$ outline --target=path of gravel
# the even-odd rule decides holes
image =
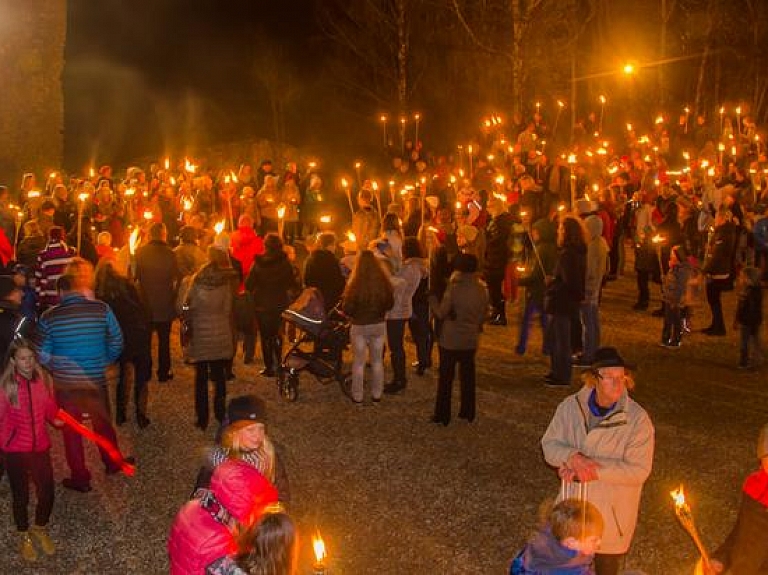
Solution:
[[[350,404],[335,385],[323,386],[309,379],[302,380],[301,399],[295,404],[279,404],[273,384],[256,376],[259,366],[236,365],[237,379],[230,387],[230,394],[261,393],[269,404],[269,431],[285,448],[293,495],[291,510],[302,533],[302,575],[309,572],[309,534],[318,527],[326,539],[333,574],[504,574],[507,562],[534,526],[540,501],[557,493],[558,481],[543,463],[537,443],[564,392],[543,388],[540,378],[546,370],[536,329],[529,357],[512,356],[516,327],[487,328],[479,358],[479,419],[474,425],[456,421],[446,428],[429,423],[434,395],[434,375],[411,378],[406,394],[360,408]],[[675,521],[668,492],[682,481],[686,486],[706,544],[720,543],[733,521],[741,479],[755,466],[753,446],[758,427],[768,420],[768,384],[764,373],[736,372],[736,335],[711,340],[695,334],[676,352],[657,348],[661,320],[629,311],[634,283],[630,277],[608,286],[603,310],[604,342],[618,345],[627,356],[641,364],[636,398],[650,413],[658,431],[654,471],[646,486],[639,528],[626,566],[654,575],[691,574],[695,548]],[[93,449],[88,448],[95,489],[89,494],[72,493],[58,486],[51,532],[61,546],[56,556],[25,567],[18,558],[12,525],[7,480],[0,483],[0,510],[7,527],[0,530],[0,573],[69,574],[158,574],[167,572],[165,541],[170,521],[189,492],[198,465],[214,432],[202,433],[192,426],[192,369],[176,361],[174,382],[151,385],[150,428],[141,432],[131,423],[119,430],[123,449],[139,459],[136,477],[104,477]],[[60,438],[54,438],[54,469],[58,483],[66,474]],[[695,318],[701,328],[706,312]]]

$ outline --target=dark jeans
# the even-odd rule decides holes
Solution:
[[[600,332],[599,307],[597,303],[581,303],[581,326],[583,329],[583,344],[582,355],[583,359],[591,362],[595,352],[600,346],[601,333]]]
[[[133,392],[135,412],[137,417],[147,415],[148,390],[148,382],[151,377],[152,362],[150,353],[148,349],[143,352],[138,352],[133,355],[121,357],[119,367],[119,376],[116,388],[116,413],[118,418],[125,419],[128,402],[130,383],[127,378],[128,364],[132,364],[134,373],[133,382]]]
[[[427,303],[424,304],[413,304],[413,315],[408,322],[411,333],[416,347],[418,363],[420,367],[425,368],[430,367],[432,363],[431,358],[431,351],[433,335],[430,323],[429,312],[429,307]]]
[[[595,555],[594,561],[595,575],[618,575],[621,564],[625,554],[601,554],[599,553]]]
[[[648,305],[650,298],[649,284],[651,275],[649,271],[639,270],[637,272],[637,283],[638,295],[637,304]]]
[[[62,390],[57,390],[56,396],[59,406],[82,424],[84,414],[88,414],[91,421],[93,430],[104,437],[118,449],[118,444],[116,434],[111,422],[110,403],[106,386],[97,386],[92,389]],[[83,485],[89,483],[91,476],[89,471],[86,467],[82,436],[66,425],[62,430],[67,463],[70,469],[73,482]],[[119,466],[110,459],[106,451],[99,448],[102,461],[109,472],[118,470]]]
[[[740,340],[740,356],[739,365],[744,367],[750,365],[750,346],[752,353],[752,358],[756,363],[760,363],[763,359],[760,338],[760,326],[749,326],[739,324]]]
[[[549,352],[545,335],[547,330],[547,317],[543,310],[543,304],[534,300],[530,299],[526,301],[520,326],[519,338],[516,348],[516,353],[523,356],[526,352],[530,329],[530,324],[534,314],[538,314],[542,332],[543,352],[546,356]]]
[[[221,360],[202,361],[195,363],[195,409],[198,427],[206,428],[209,420],[209,396],[208,383],[210,379],[214,382],[214,415],[219,423],[223,422],[225,415],[226,389],[226,367],[228,360]]]
[[[36,489],[35,526],[46,526],[50,517],[54,501],[54,480],[50,454],[50,450],[42,452],[23,452],[17,453],[11,452],[5,453],[6,466],[12,494],[12,504],[14,521],[18,531],[27,531],[29,527],[28,509],[29,499],[29,488],[30,478]]]
[[[405,361],[404,339],[405,327],[407,320],[403,319],[397,319],[391,320],[386,320],[387,343],[390,353],[390,359],[393,371],[393,381],[397,383],[405,385],[407,380]]]
[[[459,417],[473,422],[476,414],[475,389],[475,359],[476,349],[460,350],[449,350],[440,346],[438,349],[439,353],[439,375],[434,417],[440,422],[449,423],[451,416],[451,405],[452,387],[457,363],[459,367],[460,391],[460,406]]]
[[[710,308],[712,317],[710,326],[713,330],[725,332],[725,326],[722,308],[721,296],[723,289],[723,281],[708,279],[706,285],[706,292],[707,302]]]
[[[486,270],[485,275],[485,279],[487,284],[489,296],[489,302],[492,308],[492,313],[494,316],[499,315],[505,318],[505,303],[503,295],[502,287],[505,274],[503,267],[501,270]]]
[[[678,306],[673,306],[666,304],[663,306],[664,310],[664,321],[662,335],[662,343],[676,345],[680,343],[682,335],[682,319],[681,308]]]
[[[257,334],[255,328],[250,331],[243,332],[243,356],[246,361],[252,361],[255,355],[256,339]]]
[[[280,356],[281,350],[279,333],[281,324],[281,310],[269,310],[267,311],[257,311],[256,316],[261,344],[263,359],[265,367],[270,372],[274,371],[280,364],[282,360]]]
[[[171,368],[170,339],[172,320],[165,322],[151,322],[151,327],[152,331],[157,333],[158,337],[158,368],[157,372],[158,378],[164,378],[170,373]]]
[[[551,315],[548,321],[549,343],[551,352],[550,356],[551,372],[553,378],[559,382],[564,383],[570,382],[571,378],[572,363],[571,350],[571,315]]]

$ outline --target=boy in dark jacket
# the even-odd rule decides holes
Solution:
[[[753,360],[758,364],[762,363],[762,353],[760,341],[760,328],[762,321],[762,309],[761,272],[757,267],[747,267],[742,270],[740,277],[741,290],[739,294],[734,329],[738,326],[740,331],[740,358],[738,366],[741,370],[752,367],[750,360],[750,350]]]
[[[511,563],[509,575],[594,575],[592,564],[594,553],[598,549],[603,530],[603,518],[595,506],[588,502],[571,499],[566,499],[553,507],[546,523],[526,545]]]

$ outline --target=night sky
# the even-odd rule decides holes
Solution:
[[[184,144],[201,144],[255,137],[272,136],[267,97],[252,74],[252,59],[257,41],[280,45],[303,80],[311,84],[322,60],[305,58],[316,35],[311,0],[137,0],[70,0],[65,76],[65,162],[71,169],[95,162],[126,162],[134,158],[157,156],[168,151],[182,152]],[[307,139],[300,128],[290,132],[298,139]]]

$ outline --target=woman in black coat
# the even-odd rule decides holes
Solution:
[[[245,285],[246,289],[252,293],[265,367],[259,374],[268,377],[275,377],[277,365],[280,361],[281,345],[280,335],[281,315],[290,303],[289,293],[297,291],[300,287],[297,283],[294,270],[283,249],[283,242],[277,234],[268,233],[264,241],[265,253],[255,259]]]
[[[558,229],[558,257],[555,267],[553,280],[548,284],[545,301],[545,312],[551,318],[548,322],[548,331],[551,371],[545,378],[545,384],[549,386],[570,386],[572,364],[571,351],[571,318],[576,314],[585,295],[587,242],[585,230],[582,223],[576,216],[568,215],[562,221]]]
[[[715,226],[708,244],[707,255],[702,270],[706,277],[706,290],[707,302],[711,310],[712,320],[710,326],[703,330],[704,335],[717,336],[722,336],[726,334],[726,330],[723,315],[721,297],[722,291],[729,291],[733,289],[733,275],[739,228],[732,220],[732,214],[729,210],[721,208],[715,216]]]
[[[116,391],[116,422],[119,426],[125,423],[129,391],[127,376],[127,367],[129,363],[133,365],[134,378],[133,387],[134,404],[137,424],[141,429],[151,424],[147,414],[148,390],[147,383],[151,376],[151,334],[149,320],[149,313],[142,301],[136,288],[132,282],[116,270],[112,261],[105,259],[96,268],[96,297],[108,304],[117,318],[123,335],[124,345],[119,361],[119,375]]]

